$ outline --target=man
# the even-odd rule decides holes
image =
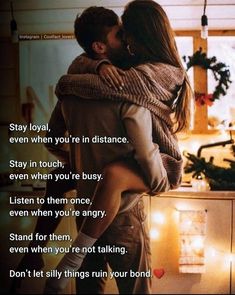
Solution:
[[[52,115],[49,126],[51,130],[50,136],[64,136],[67,131],[70,136],[82,138],[86,136],[88,140],[79,144],[70,144],[70,162],[72,170],[82,175],[83,172],[92,174],[101,173],[107,164],[120,159],[133,157],[134,150],[138,158],[151,165],[159,165],[155,162],[149,163],[143,147],[152,146],[151,115],[147,109],[126,103],[104,102],[95,101],[91,104],[84,100],[78,100],[74,97],[69,97],[58,103]],[[129,271],[137,272],[139,271],[146,272],[150,270],[150,264],[149,239],[144,225],[145,215],[143,211],[143,204],[140,196],[123,196],[119,213],[112,224],[95,245],[108,245],[124,246],[127,252],[126,254],[100,253],[94,253],[85,257],[82,267],[79,271],[88,271],[103,270],[107,271],[107,262],[109,263],[113,271],[126,272],[126,277],[116,279],[120,293],[131,294],[141,293],[146,294],[150,293],[150,278],[143,277],[139,278],[130,277]],[[91,8],[85,11],[75,23],[75,34],[80,45],[94,58],[108,58],[115,61],[123,45],[119,35],[119,26],[105,26],[106,36],[101,42],[96,40],[95,31],[100,29],[98,21],[105,19],[101,12],[104,8]],[[77,282],[78,293],[102,293],[104,288],[100,278],[90,277]],[[91,181],[79,181],[78,186],[79,198],[84,196],[92,198],[97,182]],[[105,144],[96,143],[92,140],[95,136],[104,137],[126,137],[134,143]],[[53,145],[48,144],[47,148],[58,157],[63,159],[65,153]],[[63,283],[58,287],[59,282],[54,281],[52,291],[63,289]],[[165,189],[169,188],[166,172],[165,170]],[[73,64],[70,68],[70,72],[75,72]],[[100,9],[100,13],[93,13],[98,9]],[[143,144],[139,147],[140,140]],[[110,10],[109,13],[115,15]],[[104,31],[101,36],[105,36]],[[89,33],[89,24],[91,29]]]

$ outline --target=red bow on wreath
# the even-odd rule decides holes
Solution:
[[[214,101],[213,96],[213,94],[197,93],[195,93],[195,97],[196,105],[199,106],[205,105],[210,106],[212,106]]]
[[[186,62],[187,72],[191,67],[198,66],[205,70],[211,70],[217,82],[217,84],[212,94],[199,93],[195,93],[195,97],[196,105],[200,106],[205,105],[209,106],[213,105],[213,101],[220,99],[221,96],[225,96],[229,87],[230,83],[233,83],[230,79],[230,73],[229,69],[227,65],[221,62],[217,62],[216,56],[209,58],[208,59],[206,53],[202,53],[202,48],[198,49],[192,56],[183,56],[184,61]]]

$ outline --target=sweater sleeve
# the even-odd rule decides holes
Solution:
[[[110,64],[110,61],[107,59],[103,59],[97,60],[89,58],[86,53],[84,53],[75,58],[71,64],[68,69],[68,74],[80,74],[91,73],[96,74],[99,66],[104,63],[106,63]]]
[[[151,89],[148,82],[142,73],[133,68],[126,71],[123,77],[124,86],[122,90],[118,91],[115,90],[106,85],[98,75],[91,74],[75,75],[66,75],[62,76],[57,84],[56,89],[56,94],[59,99],[64,99],[66,95],[71,95],[75,96],[79,98],[90,99],[108,99],[116,101],[124,101],[133,103],[148,108],[154,112],[154,108],[159,104],[161,104],[161,109],[167,112],[169,111],[169,107],[157,100],[156,94]]]

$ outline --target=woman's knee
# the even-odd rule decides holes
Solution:
[[[116,163],[109,164],[104,168],[103,173],[103,178],[105,178],[105,177],[111,181],[115,181],[119,180],[119,182],[125,179],[126,178],[126,174],[130,171],[130,168],[124,163],[120,162],[116,162]]]

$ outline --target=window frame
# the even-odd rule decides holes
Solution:
[[[211,134],[218,133],[220,130],[212,129],[208,129],[208,109],[207,105],[199,106],[194,103],[194,110],[193,119],[194,125],[192,130],[190,130],[191,133],[200,134]],[[201,39],[201,32],[197,30],[175,30],[175,37],[193,37],[193,52],[195,52],[201,47],[203,52],[208,52],[208,39]],[[200,67],[193,67],[194,78],[194,90],[198,92],[204,93],[208,93],[207,72]],[[235,36],[235,30],[209,30],[209,36]],[[235,134],[235,130],[232,130],[232,133]]]

